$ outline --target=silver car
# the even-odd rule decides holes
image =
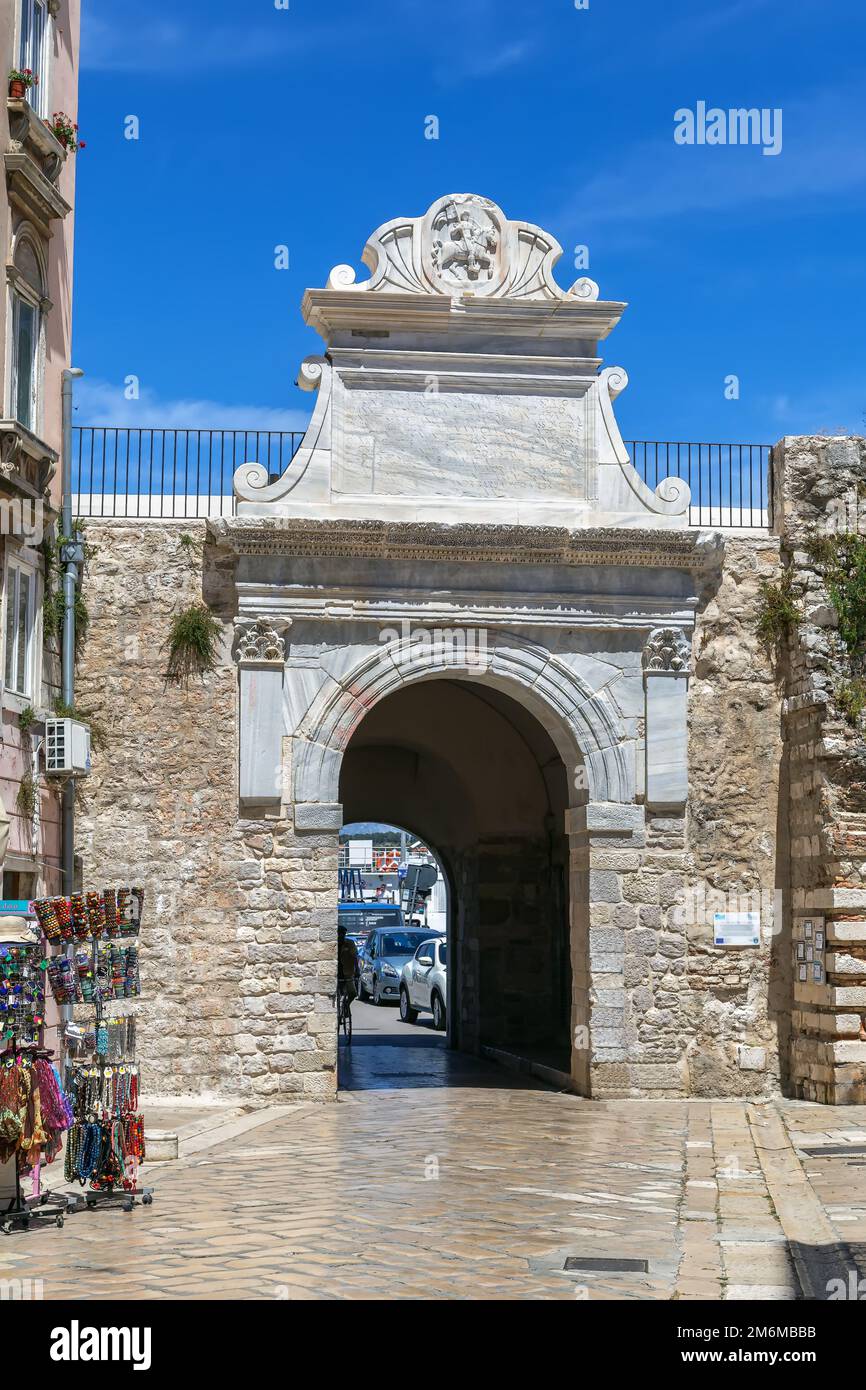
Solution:
[[[401,972],[406,961],[414,956],[420,943],[429,939],[429,933],[397,926],[382,926],[371,931],[360,954],[358,992],[362,1001],[371,998],[374,1004],[398,1003]]]
[[[438,1032],[446,1028],[447,973],[447,941],[441,936],[427,937],[419,946],[413,957],[403,967],[400,983],[400,1016],[403,1021],[410,1024],[416,1022],[419,1012],[430,1011],[433,1015],[433,1026]]]

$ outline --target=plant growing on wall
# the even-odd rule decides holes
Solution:
[[[22,735],[28,732],[37,719],[36,711],[29,705],[19,713],[19,725]]]
[[[16,796],[16,806],[22,816],[33,824],[38,808],[38,789],[36,764],[34,753],[32,729],[40,717],[32,706],[28,705],[19,712],[18,719],[21,742],[21,752],[24,765],[27,769],[22,776]]]
[[[44,538],[41,546],[44,568],[43,605],[43,630],[46,638],[60,639],[65,613],[65,603],[60,566],[60,551],[67,538],[58,536],[52,539]],[[76,661],[80,656],[86,639],[90,621],[88,608],[80,584],[76,590],[74,602],[75,630],[75,651]],[[95,547],[84,541],[85,564],[96,552]],[[84,522],[76,521],[72,530],[81,538],[84,534]]]
[[[16,798],[16,806],[23,817],[32,821],[36,810],[37,800],[37,790],[35,781],[32,774],[28,772],[21,779]]]
[[[793,578],[790,570],[786,570],[778,582],[763,580],[760,586],[761,597],[757,625],[758,638],[764,648],[777,660],[781,654],[782,646],[796,626],[801,615],[793,596],[792,586]]]
[[[811,541],[808,548],[811,557],[822,572],[830,600],[837,615],[839,635],[851,657],[859,658],[866,654],[866,539],[856,534],[843,534],[837,536],[816,538]]]
[[[857,677],[852,680],[841,682],[836,691],[836,700],[840,710],[847,722],[855,728],[862,727],[864,713],[866,713],[866,681],[861,677]]]
[[[174,615],[166,645],[169,651],[166,679],[186,686],[191,676],[203,677],[215,669],[218,639],[221,633],[221,625],[206,605],[201,603],[189,607]]]
[[[106,745],[107,738],[104,724],[96,716],[76,705],[65,703],[60,697],[53,701],[53,713],[58,718],[70,718],[85,724],[89,727],[91,738],[91,747],[94,752],[101,751]]]

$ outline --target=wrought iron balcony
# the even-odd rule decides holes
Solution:
[[[78,516],[168,519],[191,519],[233,515],[232,477],[241,463],[259,462],[274,481],[286,471],[305,437],[303,432],[249,430],[150,429],[86,426],[74,430],[72,469],[73,504]],[[625,444],[637,472],[653,490],[667,476],[683,478],[691,488],[690,524],[712,528],[768,529],[771,450],[766,444],[740,444],[633,441]]]

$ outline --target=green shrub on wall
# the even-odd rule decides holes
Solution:
[[[778,582],[763,580],[760,586],[761,595],[757,626],[757,636],[764,647],[776,660],[780,656],[782,646],[799,621],[800,613],[793,597],[791,571],[785,571]]]
[[[858,728],[862,726],[864,712],[866,712],[866,680],[859,677],[852,680],[841,682],[836,691],[836,700],[841,712],[849,724]]]
[[[16,806],[23,817],[32,821],[37,806],[37,789],[33,776],[29,773],[25,773],[21,780],[16,797]]]
[[[808,544],[808,553],[823,577],[829,598],[837,617],[838,634],[850,659],[851,677],[839,681],[835,688],[835,697],[840,713],[851,726],[862,731],[866,714],[866,680],[862,671],[866,660],[866,539],[854,533],[828,537],[815,537]]]
[[[855,534],[847,534],[828,538],[818,538],[809,543],[809,553],[822,572],[830,599],[838,618],[838,632],[850,655],[854,657],[862,656],[866,650],[866,539]]]
[[[44,571],[43,584],[43,628],[45,638],[59,640],[62,633],[65,610],[65,599],[60,561],[60,552],[66,538],[61,536],[45,537],[40,546],[43,558]],[[89,625],[89,612],[79,583],[74,600],[75,638],[75,660],[81,656]],[[81,540],[85,538],[85,521],[77,520],[72,528]],[[96,548],[84,539],[84,546],[85,563],[97,553]]]
[[[221,625],[205,604],[196,604],[177,613],[173,619],[166,645],[169,652],[166,674],[167,680],[186,685],[191,676],[203,677],[215,668],[218,642],[221,632]]]

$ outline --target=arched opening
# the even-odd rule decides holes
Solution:
[[[568,773],[549,733],[528,710],[507,694],[482,682],[439,677],[401,687],[371,707],[354,731],[342,759],[339,790],[344,822],[386,823],[410,827],[439,857],[449,884],[449,1044],[475,1054],[485,1046],[510,1051],[568,1073],[571,1069],[572,977],[569,920],[569,852],[565,816],[570,803]]]

